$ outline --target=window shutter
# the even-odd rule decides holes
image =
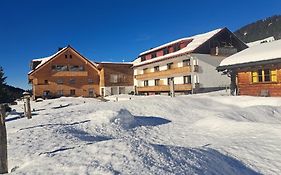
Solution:
[[[252,79],[253,83],[257,83],[258,81],[258,72],[256,71],[254,72],[252,72]]]
[[[277,82],[277,70],[271,70],[270,74],[271,76],[271,81],[273,82]]]

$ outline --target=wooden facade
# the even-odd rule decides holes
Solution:
[[[100,81],[98,68],[95,65],[69,46],[58,52],[59,53],[36,69],[31,72],[28,76],[30,83],[32,83],[32,89],[34,97],[48,97],[71,96],[78,96],[91,97],[99,95],[99,81]]]
[[[274,65],[270,64],[269,65],[265,64],[264,65],[256,66],[245,68],[237,69],[237,82],[238,94],[241,95],[262,96],[281,96],[281,64]],[[258,72],[259,74],[256,73]]]
[[[100,70],[100,86],[106,87],[111,86],[133,86],[133,73],[132,64],[130,63],[105,63],[101,62],[103,63],[99,63],[98,67]]]
[[[99,63],[98,67],[100,71],[100,94],[103,96],[113,95],[122,94],[127,94],[132,93],[133,90],[134,92],[133,73],[132,64],[130,63],[119,63],[101,62],[103,63]]]

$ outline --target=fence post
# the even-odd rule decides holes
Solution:
[[[25,116],[29,119],[31,119],[32,118],[31,113],[30,98],[30,94],[28,92],[24,92],[23,94],[24,98],[24,108]]]
[[[5,122],[6,112],[5,105],[0,105],[0,174],[8,173],[8,169],[7,152],[7,136]]]

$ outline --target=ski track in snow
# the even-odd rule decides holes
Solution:
[[[118,96],[120,102],[101,102],[95,99],[81,98],[60,98],[31,104],[34,110],[32,119],[20,118],[22,111],[22,104],[11,106],[16,110],[9,115],[7,119],[9,166],[12,174],[200,174],[281,174],[281,131],[281,98],[243,97],[230,97],[222,93],[214,93],[184,96],[173,98],[162,96],[139,97],[135,96]],[[109,97],[111,101],[116,97]]]

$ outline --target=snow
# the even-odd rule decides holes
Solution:
[[[23,103],[11,107],[15,110],[7,119],[9,170],[14,174],[146,174],[239,174],[281,174],[281,151],[280,147],[281,141],[281,98],[270,97],[229,96],[223,91],[213,93],[173,97],[163,96],[133,96],[125,95],[108,97],[109,102],[103,102],[97,99],[64,97],[40,102],[32,102],[33,116],[31,120],[18,117],[23,111]]]
[[[155,48],[141,53],[140,55],[146,54],[157,50],[181,41],[186,40],[192,40],[186,47],[178,51],[161,56],[148,60],[141,62],[138,63],[137,61],[134,65],[134,66],[138,66],[156,61],[181,54],[187,53],[191,52],[204,43],[222,30],[224,29],[220,28],[209,32],[207,33],[197,35],[189,37],[176,40],[160,46]]]
[[[251,47],[262,44],[269,42],[271,42],[275,40],[276,39],[272,36],[270,37],[259,40],[252,42],[246,44],[250,47]]]
[[[248,48],[223,60],[220,64],[220,66],[226,66],[238,64],[248,63],[261,61],[270,60],[274,59],[281,58],[281,51],[280,53],[281,47],[281,40],[277,40],[271,42],[258,45]]]

